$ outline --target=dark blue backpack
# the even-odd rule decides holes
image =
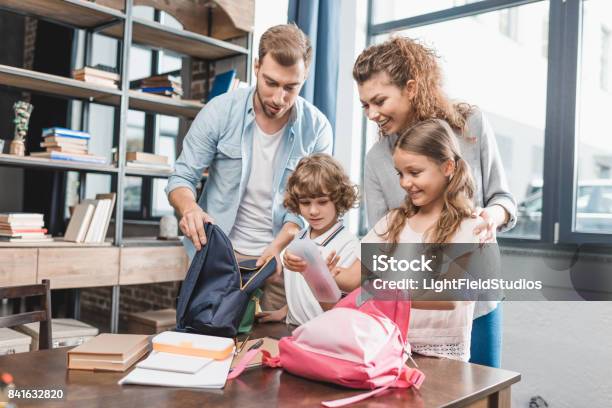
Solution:
[[[217,225],[206,223],[205,228],[207,243],[195,255],[180,289],[177,304],[177,331],[187,332],[227,337],[235,337],[252,294],[264,284],[265,280],[276,271],[276,259],[272,258],[259,268],[255,268],[255,260],[238,265],[230,240]]]

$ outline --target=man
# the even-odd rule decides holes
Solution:
[[[199,112],[184,140],[182,152],[175,165],[174,174],[170,177],[166,190],[170,202],[180,215],[179,225],[186,238],[186,246],[190,258],[207,242],[203,227],[205,222],[214,222],[229,236],[239,260],[256,257],[258,266],[274,255],[278,261],[277,274],[266,283],[262,304],[263,310],[279,310],[285,303],[279,254],[302,226],[300,218],[283,207],[283,197],[286,181],[300,159],[307,155],[320,152],[332,154],[332,131],[329,122],[319,110],[298,95],[306,79],[312,56],[312,48],[306,35],[293,24],[273,26],[263,34],[260,41],[258,57],[255,61],[256,87],[249,89],[241,89],[215,97]],[[209,175],[198,203],[195,188],[205,168],[209,168]]]

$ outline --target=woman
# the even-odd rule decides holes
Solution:
[[[475,107],[465,103],[452,103],[442,91],[442,76],[434,51],[409,38],[397,37],[368,48],[361,53],[354,64],[353,76],[358,85],[359,94],[365,114],[378,125],[381,138],[366,155],[364,175],[364,192],[369,226],[374,226],[389,210],[401,206],[406,194],[397,181],[397,171],[394,167],[392,157],[393,147],[400,133],[421,121],[434,118],[442,119],[449,123],[458,139],[462,155],[470,166],[476,186],[475,205],[479,208],[472,216],[481,216],[483,220],[474,227],[474,234],[479,236],[481,241],[492,241],[498,228],[503,232],[516,224],[516,202],[509,190],[492,129],[481,111]],[[472,362],[496,367],[500,367],[501,339],[501,309],[497,302],[478,302],[475,308],[471,347]]]

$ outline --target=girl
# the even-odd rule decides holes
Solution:
[[[392,158],[393,146],[402,132],[421,121],[433,118],[443,119],[450,125],[462,151],[465,162],[471,169],[474,179],[474,201],[477,208],[472,216],[478,215],[482,217],[474,226],[473,232],[483,241],[493,241],[498,226],[502,231],[512,228],[516,222],[516,202],[509,190],[493,132],[482,112],[473,106],[463,103],[452,103],[445,95],[442,89],[442,75],[434,51],[408,38],[397,37],[368,48],[361,53],[354,64],[353,76],[358,85],[360,99],[367,117],[378,125],[381,137],[366,155],[364,174],[364,190],[368,221],[371,226],[391,209],[399,207],[404,200],[406,193],[395,181],[396,176]],[[476,304],[472,353],[472,362],[499,367],[501,347],[501,311],[496,302],[479,302]]]
[[[394,245],[401,243],[479,243],[478,237],[471,232],[480,221],[477,217],[472,219],[474,186],[469,167],[461,156],[456,137],[448,123],[437,118],[418,123],[400,136],[393,149],[393,163],[399,178],[399,184],[406,194],[404,201],[399,208],[392,210],[378,221],[372,230],[363,238],[362,243],[390,243]],[[468,361],[470,356],[470,343],[474,302],[431,301],[413,301],[408,339],[414,352],[430,355]]]
[[[294,171],[287,181],[284,204],[288,210],[299,214],[308,222],[309,226],[297,234],[295,239],[303,239],[308,237],[317,244],[331,271],[338,267],[344,267],[355,263],[355,250],[359,243],[358,239],[342,224],[341,216],[356,204],[358,195],[356,186],[352,184],[339,163],[327,154],[316,154],[301,159]],[[301,325],[334,305],[318,303],[301,273],[307,268],[305,261],[286,250],[282,256],[284,267],[284,280],[287,304],[279,313],[262,314],[260,321],[271,321],[282,320],[286,315],[287,323]],[[333,277],[342,291],[349,291],[359,285],[359,272],[344,270]]]

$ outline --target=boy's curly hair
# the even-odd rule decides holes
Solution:
[[[355,207],[358,201],[358,187],[352,183],[344,171],[340,163],[327,154],[318,153],[302,158],[289,178],[287,182],[284,200],[284,206],[293,213],[299,214],[299,198],[315,198],[327,195],[334,204],[339,217],[346,213],[349,209]]]

